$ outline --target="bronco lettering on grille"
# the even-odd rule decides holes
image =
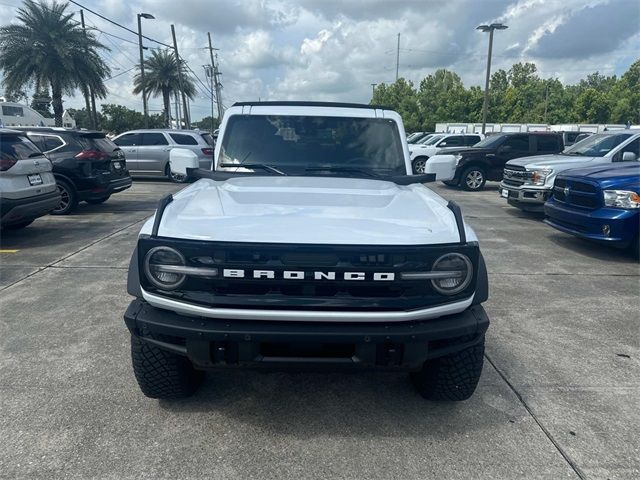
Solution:
[[[293,271],[255,270],[233,269],[223,269],[223,278],[230,278],[270,279],[300,280],[311,279],[322,281],[334,281],[338,280],[353,281],[395,281],[395,273],[391,272],[351,272],[319,271],[308,272],[297,270]]]

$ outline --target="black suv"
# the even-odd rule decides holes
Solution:
[[[489,136],[472,147],[456,149],[447,149],[440,154],[454,155],[456,160],[456,166],[454,178],[450,181],[443,182],[448,185],[459,186],[468,191],[478,191],[483,188],[487,180],[494,181],[502,180],[504,167],[507,161],[517,158],[538,155],[560,153],[564,148],[563,138],[561,134],[554,132],[529,132],[525,133],[502,133]]]
[[[22,129],[50,160],[53,166],[53,171],[61,196],[60,204],[51,214],[64,215],[71,213],[81,200],[91,204],[100,204],[109,199],[112,194],[128,189],[133,184],[126,165],[124,153],[104,133],[95,131],[45,127],[30,127]]]

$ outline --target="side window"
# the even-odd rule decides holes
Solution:
[[[135,146],[141,144],[141,134],[135,133],[130,133],[122,136],[114,140],[114,143],[119,146]]]
[[[42,152],[46,151],[45,144],[45,137],[41,135],[29,134],[28,133],[28,137]]]
[[[142,141],[141,146],[152,146],[169,145],[164,135],[158,132],[159,133],[143,133],[142,137]]]
[[[526,135],[513,135],[508,138],[503,144],[503,148],[505,146],[511,147],[511,151],[516,152],[529,152],[529,137]]]
[[[443,141],[439,143],[438,147],[449,147],[462,146],[463,144],[462,139],[463,141],[463,136],[452,136],[450,137],[446,137]]]
[[[635,140],[625,146],[618,152],[614,155],[613,162],[619,162],[624,161],[623,156],[625,152],[630,152],[635,154],[635,159],[636,161],[640,160],[640,138],[636,138]]]
[[[572,143],[574,143],[576,140],[580,133],[578,132],[569,132],[566,134],[567,142]]]
[[[197,139],[190,135],[185,134],[181,134],[169,133],[170,137],[179,145],[198,145]]]
[[[557,135],[536,135],[537,143],[537,152],[550,152],[548,153],[560,151],[559,139]]]
[[[43,147],[43,151],[46,152],[53,150],[65,144],[59,137],[55,136],[42,136]]]
[[[481,140],[479,136],[473,135],[469,136],[465,136],[464,139],[464,144],[468,146],[470,146],[474,145],[480,141]]]

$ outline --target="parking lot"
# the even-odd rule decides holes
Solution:
[[[173,402],[150,400],[141,395],[131,370],[128,334],[121,317],[130,300],[125,291],[126,270],[138,231],[163,194],[181,189],[167,182],[137,181],[132,188],[101,205],[81,205],[74,215],[63,217],[46,216],[22,231],[3,232],[0,250],[0,413],[0,478],[505,478],[638,478],[640,474],[640,327],[640,273],[638,263],[629,254],[592,245],[551,229],[539,219],[509,207],[498,197],[496,183],[479,193],[465,193],[436,184],[433,188],[447,198],[456,200],[479,236],[489,272],[491,293],[485,306],[491,318],[483,377],[474,397],[463,403],[429,403],[418,396],[403,373],[336,374],[229,371],[208,374],[203,390],[190,399]]]

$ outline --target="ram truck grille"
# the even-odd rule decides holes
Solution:
[[[469,298],[473,293],[475,288],[479,251],[477,244],[432,246],[363,246],[224,243],[142,237],[138,244],[139,271],[144,272],[143,260],[146,252],[155,246],[164,245],[177,249],[184,255],[189,266],[214,268],[232,277],[226,277],[221,274],[213,278],[189,278],[178,290],[164,291],[154,288],[142,273],[139,279],[144,290],[170,298],[199,305],[232,308],[284,309],[307,310],[365,310],[386,311],[409,310],[444,304]],[[454,252],[463,253],[469,257],[474,267],[473,278],[468,287],[457,295],[444,296],[433,288],[430,280],[402,280],[401,273],[430,271],[434,263],[440,256]],[[345,275],[358,273],[364,278],[346,280]],[[284,279],[284,272],[297,272],[294,278]],[[256,271],[264,273],[263,278],[252,278]]]
[[[553,194],[555,200],[569,205],[592,210],[599,208],[602,204],[602,194],[599,187],[594,184],[569,178],[564,178],[560,177],[555,180]]]

